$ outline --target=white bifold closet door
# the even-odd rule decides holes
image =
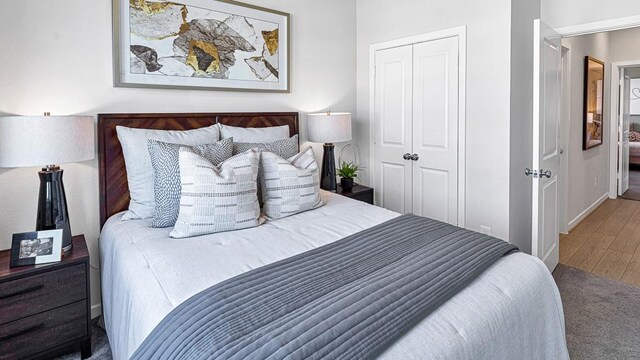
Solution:
[[[376,199],[380,206],[402,213],[409,212],[454,224],[458,224],[458,79],[458,37],[441,39],[377,51],[375,58],[374,170]]]

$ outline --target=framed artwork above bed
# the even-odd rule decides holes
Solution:
[[[290,77],[289,70],[289,42],[290,16],[286,13],[227,0],[179,0],[172,2],[141,0],[113,0],[114,86],[120,87],[188,88],[193,89],[289,92]]]

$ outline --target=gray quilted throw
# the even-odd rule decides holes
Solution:
[[[153,331],[133,355],[132,359],[373,359],[410,329],[470,283],[502,256],[517,251],[516,247],[496,238],[469,231],[437,221],[412,215],[403,215],[333,243],[248,272],[218,284],[194,296],[174,309]]]

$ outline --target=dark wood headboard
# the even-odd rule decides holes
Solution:
[[[102,227],[109,217],[128,208],[130,199],[125,164],[121,146],[117,136],[115,127],[119,125],[134,128],[173,130],[188,130],[212,125],[217,123],[240,127],[265,127],[289,125],[290,137],[299,133],[298,113],[184,113],[164,114],[147,113],[143,114],[98,114],[98,147],[99,169],[100,213],[100,226]]]

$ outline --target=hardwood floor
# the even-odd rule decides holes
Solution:
[[[620,199],[609,199],[598,208],[567,235],[560,235],[560,263],[633,285],[640,286],[640,201]]]

